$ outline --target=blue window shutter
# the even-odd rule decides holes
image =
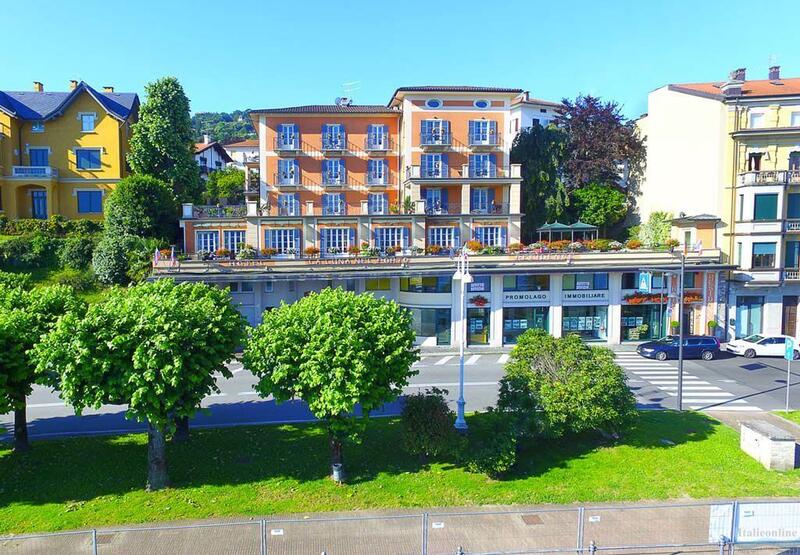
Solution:
[[[476,175],[476,156],[474,155],[469,155],[468,160],[468,166],[469,176],[472,177]]]
[[[495,190],[491,188],[489,189],[488,190],[487,197],[487,201],[488,205],[487,208],[491,213],[493,206],[493,204],[495,200]]]
[[[421,132],[423,140],[427,135],[431,134],[430,133],[431,125],[431,121],[429,120],[422,120],[421,123]]]
[[[298,250],[298,252],[302,250],[301,248],[300,237],[300,230],[299,228],[295,228],[294,230],[293,228],[293,236],[294,248]]]
[[[433,244],[433,228],[428,227],[427,232],[427,243],[426,247]]]
[[[475,136],[475,121],[473,120],[469,120],[468,125],[468,135],[470,142],[472,142]]]
[[[409,245],[409,228],[407,227],[403,227],[402,230],[402,239],[403,243],[402,246],[406,249]]]
[[[350,246],[356,245],[356,232],[355,228],[350,228],[349,231],[349,242]]]
[[[373,231],[373,246],[377,248],[379,239],[378,238],[379,233],[378,235],[379,228],[375,228]]]
[[[455,226],[453,229],[453,239],[454,247],[460,247],[460,226]]]
[[[319,230],[319,246],[321,253],[325,253],[327,250],[327,236],[325,227]]]
[[[325,179],[325,175],[328,174],[330,161],[328,160],[323,160],[322,162],[322,166],[323,180]]]
[[[448,190],[444,188],[441,191],[441,200],[442,208],[445,213],[449,213],[448,206]]]
[[[102,199],[103,197],[102,192],[98,191],[92,193],[92,200],[93,198],[92,206],[93,212],[98,212],[96,213],[102,212]]]
[[[448,154],[441,154],[441,166],[442,170],[441,173],[442,177],[449,177],[449,161]]]
[[[450,130],[450,121],[446,120],[442,122],[442,126],[443,134],[445,137],[449,136]]]
[[[300,171],[299,160],[295,159],[292,160],[292,164],[294,171],[294,178],[296,183],[300,183]]]
[[[496,171],[496,155],[492,153],[489,157],[489,177],[493,178],[497,176]]]
[[[271,248],[273,245],[272,236],[272,232],[270,229],[266,229],[268,230],[265,230],[265,248]]]
[[[507,228],[505,227],[501,227],[500,230],[500,240],[501,246],[506,247],[507,245]]]
[[[477,202],[478,196],[478,190],[473,188],[470,192],[470,211],[472,211],[476,209]]]

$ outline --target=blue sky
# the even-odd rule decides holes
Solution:
[[[343,83],[358,83],[349,93],[357,103],[386,103],[397,85],[460,84],[513,86],[530,90],[533,96],[554,100],[586,92],[620,102],[629,118],[645,112],[647,92],[666,83],[721,80],[735,67],[748,67],[748,78],[765,78],[770,62],[781,64],[783,76],[800,76],[800,42],[788,26],[797,16],[797,0],[772,0],[766,9],[751,0],[576,0],[569,2],[530,0],[481,1],[383,1],[313,0],[237,2],[211,1],[133,0],[129,2],[40,0],[28,2],[5,2],[1,12],[6,50],[0,75],[0,90],[29,90],[34,80],[43,81],[47,90],[66,90],[69,79],[82,79],[95,86],[114,85],[116,90],[142,92],[145,83],[165,74],[179,77],[196,111],[217,111],[328,102],[344,94]]]

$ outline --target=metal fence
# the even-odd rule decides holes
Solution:
[[[161,555],[421,555],[527,555],[548,553],[603,554],[647,554],[800,555],[800,501],[732,502],[556,508],[533,508],[525,510],[428,513],[363,517],[268,519],[208,524],[121,528],[6,537],[0,538],[0,553],[26,554]]]

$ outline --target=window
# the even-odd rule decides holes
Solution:
[[[299,216],[301,212],[299,199],[297,193],[283,193],[278,195],[277,201],[278,207],[278,216]]]
[[[391,247],[398,247],[406,248],[408,245],[408,228],[404,227],[382,227],[374,229],[374,236],[375,248],[382,250]]]
[[[368,193],[368,210],[369,214],[388,214],[388,203],[386,194],[382,193]]]
[[[503,287],[504,291],[546,291],[550,289],[550,276],[543,274],[536,274],[534,275],[505,275],[503,278]]]
[[[241,282],[240,286],[241,292],[245,293],[249,293],[253,292],[254,288],[252,282]]]
[[[435,187],[424,189],[422,193],[425,199],[427,214],[435,215],[448,214],[448,191],[445,189]]]
[[[700,272],[684,272],[684,288],[696,288],[700,287],[701,280],[700,279]]]
[[[468,124],[468,129],[469,143],[472,145],[493,145],[497,144],[497,121],[481,120],[470,120]]]
[[[433,119],[431,120],[421,120],[421,145],[450,145],[450,122],[446,120]]]
[[[483,99],[478,99],[480,100],[475,100],[473,103],[474,107],[478,108],[479,109],[485,109],[489,107],[491,105],[489,100]]]
[[[740,221],[744,219],[743,217],[744,209],[744,195],[739,193],[738,198],[739,202],[738,209],[738,220]]]
[[[281,185],[298,185],[300,182],[300,175],[299,162],[295,159],[278,159],[278,168],[277,183]]]
[[[777,213],[778,193],[770,193],[768,194],[758,194],[754,195],[754,221],[773,220],[777,219]]]
[[[102,201],[103,195],[102,191],[96,190],[98,191],[77,191],[76,194],[77,199],[78,213],[102,213]]]
[[[438,99],[428,99],[425,103],[426,107],[434,109],[439,108],[442,106],[442,101]]]
[[[415,334],[420,337],[436,337],[437,341],[437,345],[450,345],[450,325],[451,317],[449,308],[410,308],[412,319],[412,328]]]
[[[32,148],[31,146],[28,150],[30,166],[49,166],[49,148]]]
[[[506,229],[499,226],[484,226],[475,228],[474,235],[475,239],[485,246],[489,247],[493,246],[497,247],[501,247],[505,246],[505,241]]]
[[[790,122],[790,126],[795,127],[800,127],[800,111],[796,111],[791,113]]]
[[[388,184],[388,162],[384,159],[370,159],[368,162],[368,184],[373,185],[384,185]]]
[[[34,133],[42,133],[45,131],[45,127],[44,122],[39,120],[40,121],[36,121],[32,122],[31,127],[31,131]]]
[[[470,177],[481,178],[492,178],[496,177],[496,169],[495,156],[492,154],[475,154],[473,155],[469,155],[469,164],[468,168]]]
[[[800,219],[800,193],[789,193],[787,199],[787,219]]]
[[[447,249],[457,248],[460,246],[459,235],[459,229],[456,227],[430,227],[428,230],[428,246],[435,245]]]
[[[239,283],[237,282],[228,282],[227,287],[231,293],[238,293],[239,291]]]
[[[343,193],[326,193],[322,195],[322,211],[323,215],[331,216],[336,215],[346,215],[346,206]]]
[[[218,249],[219,239],[219,233],[216,231],[197,231],[196,236],[196,251],[214,252]]]
[[[444,178],[449,177],[448,158],[447,154],[433,153],[429,154],[423,154],[421,157],[421,164],[420,169],[422,178]]]
[[[342,150],[346,148],[346,137],[343,124],[324,124],[322,130],[322,139],[323,149],[338,150]]]
[[[93,132],[95,129],[96,113],[80,113],[79,117],[81,124],[81,131],[86,132]]]
[[[742,256],[742,242],[737,242],[736,260],[736,264],[740,265],[741,267],[743,263]]]
[[[264,281],[264,292],[267,293],[273,293],[274,291],[274,282],[270,281],[266,281],[265,283]]]
[[[622,289],[638,289],[639,283],[639,272],[628,272],[622,274]],[[665,286],[663,276],[660,274],[655,273],[652,275],[651,290],[656,291],[660,290]]]
[[[473,187],[470,191],[470,198],[471,204],[470,209],[471,213],[487,214],[494,212],[494,207],[495,193],[494,189],[483,187]]]
[[[692,243],[691,237],[692,233],[691,230],[688,230],[684,231],[684,244],[687,248],[688,247],[693,244]]]
[[[388,126],[383,124],[369,124],[367,132],[367,150],[389,150]]]
[[[796,171],[800,170],[800,152],[791,152],[789,156],[789,170]]]
[[[276,229],[267,229],[265,232],[265,243],[266,247],[275,249],[278,255],[294,255],[299,251],[300,245],[300,229],[296,228],[280,228]]]
[[[792,240],[794,241],[786,241],[785,259],[784,268],[791,268],[795,269],[800,267],[800,241]]]
[[[245,243],[245,231],[241,230],[226,230],[224,233],[224,247],[234,253],[238,253],[240,246]]]
[[[342,228],[323,228],[320,233],[321,241],[321,251],[325,254],[341,254],[346,253],[350,245],[355,243],[355,229],[344,227]]]
[[[83,148],[79,149],[75,149],[76,165],[79,170],[94,170],[101,169],[101,149],[97,148]]]
[[[277,141],[278,145],[278,149],[287,150],[295,150],[299,149],[299,133],[296,124],[288,123],[278,125],[278,137]]]
[[[411,277],[400,278],[400,291],[406,292],[423,293],[451,293],[452,283],[451,275],[445,276]]]
[[[345,165],[344,160],[339,158],[323,160],[322,162],[323,184],[332,185],[340,185],[344,184],[346,180]]]
[[[753,243],[753,253],[752,268],[775,268],[775,261],[776,243],[765,243]]]
[[[749,113],[749,128],[760,128],[764,127],[765,122],[766,118],[764,113],[754,112]]]
[[[369,278],[365,280],[365,291],[387,291],[391,289],[390,278]]]
[[[608,289],[608,273],[574,273],[572,274],[564,274],[562,284],[563,290],[604,290]]]
[[[485,275],[473,275],[473,282],[468,284],[467,288],[469,292],[491,292],[491,276]]]

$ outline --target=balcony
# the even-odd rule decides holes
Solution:
[[[191,219],[241,219],[247,216],[247,205],[231,205],[227,206],[215,205],[184,205],[184,218],[186,218],[186,206],[191,206]]]
[[[347,142],[345,134],[324,134],[322,137],[322,150],[324,151],[343,152],[347,150]]]
[[[787,220],[785,223],[785,231],[788,232],[800,232],[800,220]]]
[[[344,186],[347,182],[347,173],[344,169],[340,171],[332,172],[323,172],[322,177],[322,184],[327,187],[333,187]]]
[[[744,172],[739,174],[739,186],[766,185],[800,185],[800,170],[770,170],[766,171],[754,171]]]
[[[273,184],[278,187],[296,187],[301,185],[302,181],[302,174],[299,172],[278,172],[273,175]]]
[[[278,133],[278,134],[275,140],[275,151],[282,152],[295,152],[301,150],[301,142],[299,134],[295,133]]]
[[[394,141],[386,135],[373,135],[365,138],[364,143],[364,150],[369,153],[386,153],[394,150]]]
[[[486,206],[470,207],[470,214],[475,215],[508,215],[510,212],[510,205],[506,203],[497,203],[493,202]]]
[[[12,177],[39,179],[49,179],[58,177],[58,172],[57,168],[46,166],[12,166]]]
[[[483,131],[485,132],[474,132],[469,134],[468,141],[469,146],[474,149],[487,148],[497,148],[502,144],[500,134],[499,132],[495,133]]]
[[[392,172],[388,172],[383,174],[367,174],[367,186],[385,186],[392,185],[394,181],[395,174]]]
[[[784,280],[789,281],[796,281],[800,280],[800,268],[788,268],[784,270]]]
[[[406,167],[406,179],[428,180],[449,179],[467,179],[471,180],[494,179],[521,179],[521,164],[514,164],[504,167],[492,167],[474,168],[472,172],[467,164],[463,165],[460,169],[452,168],[440,164],[433,166],[425,166],[414,165]]]
[[[440,130],[441,131],[423,132],[420,135],[420,146],[425,147],[450,147],[452,144],[452,139],[450,131]]]
[[[425,207],[425,214],[430,216],[449,215],[460,215],[462,211],[462,206],[460,202],[454,203],[426,202]]]

